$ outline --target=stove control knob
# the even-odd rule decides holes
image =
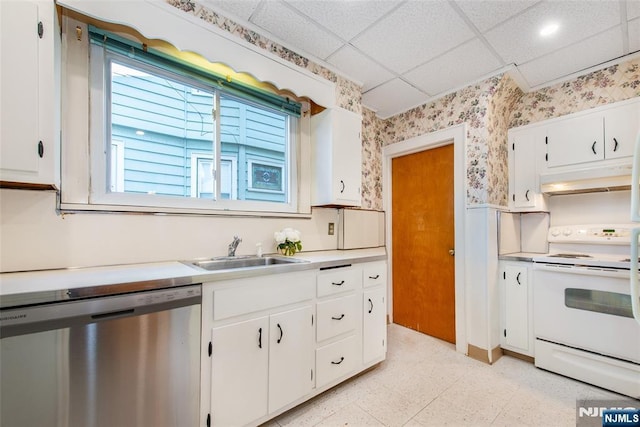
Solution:
[[[563,235],[566,236],[570,236],[572,234],[572,230],[570,229],[564,229],[562,232]]]
[[[551,235],[554,237],[558,237],[560,234],[560,230],[556,229],[552,229],[551,231]]]

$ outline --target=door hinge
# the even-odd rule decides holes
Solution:
[[[512,196],[512,199],[515,203],[515,192]]]
[[[545,156],[545,161],[548,161],[548,153],[546,153]]]
[[[44,27],[42,21],[39,21],[37,27],[37,32],[40,39],[42,39],[44,34]]]
[[[507,271],[503,272],[503,280],[506,280],[506,272]]]
[[[507,336],[507,332],[506,327],[503,332],[505,338]]]
[[[548,144],[548,136],[546,136],[545,139],[545,144],[549,145]]]
[[[207,416],[206,425],[207,427],[211,427],[211,414],[208,414]]]
[[[313,327],[314,323],[314,316],[312,313],[311,320],[311,324]]]
[[[515,143],[512,143],[512,151],[515,151]]]
[[[212,345],[212,341],[210,341],[208,345],[208,354],[210,358],[212,356],[212,352],[213,348]]]
[[[312,382],[313,380],[313,369],[311,369],[310,372],[310,378]]]

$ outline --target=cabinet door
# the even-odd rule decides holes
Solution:
[[[230,325],[212,329],[212,343],[213,347],[212,358],[211,401],[213,426],[245,425],[267,414],[269,343],[269,320],[267,316]]]
[[[343,205],[352,206],[359,206],[361,197],[360,192],[361,189],[362,159],[361,129],[362,125],[361,117],[347,111],[342,111],[336,110],[334,116],[335,124],[333,138],[333,164],[334,168],[333,185],[334,193],[336,201]]]
[[[56,135],[54,122],[57,112],[54,102],[54,90],[59,85],[54,78],[54,43],[57,32],[54,18],[55,12],[53,2],[20,1],[0,1],[0,49],[2,56],[0,63],[0,109],[2,116],[2,126],[0,126],[0,180],[39,184],[54,184],[54,176]],[[41,37],[38,28],[42,28]]]
[[[314,330],[312,322],[313,307],[311,305],[270,316],[269,369],[269,412],[275,411],[309,393],[313,389],[314,343]]]
[[[534,131],[514,133],[511,138],[510,167],[514,169],[510,173],[512,181],[511,185],[512,189],[511,200],[514,208],[535,207],[537,191],[536,178],[536,144]]]
[[[366,290],[363,294],[363,363],[368,363],[384,356],[386,349],[386,288],[383,286]]]
[[[504,309],[505,317],[504,322],[505,328],[503,331],[503,342],[508,346],[528,351],[529,335],[528,312],[528,268],[524,266],[512,265],[507,265],[504,269],[504,276],[505,296],[504,301],[505,305]]]
[[[547,166],[551,168],[562,166],[585,163],[601,160],[605,159],[604,152],[604,141],[603,118],[601,114],[590,114],[585,116],[561,121],[547,127],[547,151],[548,155]]]
[[[604,114],[605,152],[606,159],[615,159],[633,156],[633,152],[636,139],[640,125],[640,103],[636,102],[633,104],[607,110]]]

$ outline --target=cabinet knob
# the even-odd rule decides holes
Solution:
[[[598,154],[597,153],[595,149],[595,148],[597,141],[594,141],[591,148],[594,155]]]
[[[613,151],[616,152],[619,144],[618,143],[617,139],[613,137],[614,145]]]

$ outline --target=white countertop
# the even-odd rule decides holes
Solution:
[[[113,285],[125,283],[167,280],[179,278],[186,279],[193,283],[228,279],[297,270],[318,268],[335,263],[350,262],[364,262],[368,260],[384,259],[386,252],[384,247],[366,249],[305,252],[297,254],[293,257],[310,263],[298,263],[264,267],[242,269],[241,273],[237,270],[206,271],[177,261],[152,263],[106,266],[8,273],[0,274],[0,296],[97,286]]]

